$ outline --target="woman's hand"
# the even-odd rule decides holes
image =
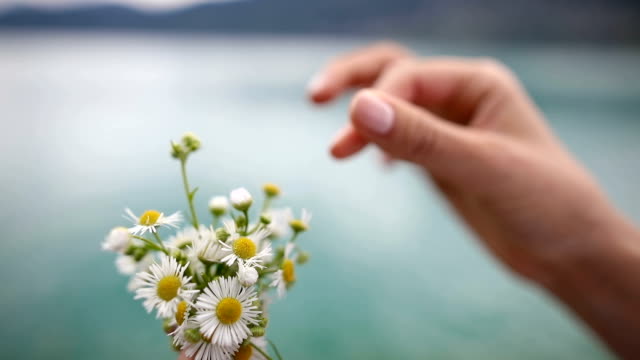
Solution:
[[[336,59],[314,77],[309,89],[311,99],[319,104],[330,101],[351,87],[369,87],[355,94],[351,104],[350,121],[337,135],[330,152],[337,158],[347,158],[358,152],[368,143],[373,143],[391,156],[414,163],[428,173],[455,209],[489,249],[512,270],[548,289],[571,307],[622,356],[640,356],[640,345],[636,334],[640,333],[640,252],[638,231],[609,202],[593,179],[563,147],[550,131],[543,118],[513,74],[501,64],[487,59],[435,58],[419,59],[397,46],[383,43]]]

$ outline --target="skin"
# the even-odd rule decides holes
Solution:
[[[436,58],[419,59],[397,44],[382,43],[341,56],[332,61],[313,78],[309,88],[310,100],[319,104],[328,103],[352,88],[363,88],[352,99],[349,122],[337,135],[329,151],[338,159],[350,158],[369,144],[377,146],[392,158],[408,161],[423,169],[428,178],[435,183],[449,203],[495,257],[510,270],[546,290],[575,314],[621,358],[636,359],[640,356],[640,285],[640,231],[612,206],[596,182],[568,152],[548,128],[543,117],[515,77],[505,66],[488,59]],[[392,119],[383,131],[369,125],[385,113]]]

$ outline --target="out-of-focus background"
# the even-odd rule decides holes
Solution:
[[[337,163],[328,157],[326,147],[332,135],[346,119],[347,98],[325,109],[316,109],[305,102],[305,82],[328,58],[382,38],[400,41],[422,55],[494,56],[513,68],[570,149],[595,173],[615,203],[636,221],[640,221],[640,193],[636,188],[640,174],[640,4],[635,1],[586,1],[338,0],[324,1],[268,0],[225,1],[127,0],[100,3],[89,0],[0,0],[0,271],[2,275],[0,299],[2,358],[39,359],[176,359],[159,325],[126,290],[127,279],[115,273],[112,254],[99,252],[101,240],[113,225],[126,224],[121,215],[127,206],[139,211],[154,207],[166,212],[185,208],[177,164],[168,155],[168,141],[190,129],[200,135],[205,145],[191,161],[191,181],[200,188],[197,206],[204,213],[208,197],[243,185],[256,193],[263,181],[280,183],[286,195],[282,202],[313,210],[312,230],[301,242],[314,254],[311,263],[299,271],[298,284],[286,300],[273,306],[268,335],[289,359],[609,359],[613,356],[571,315],[541,292],[508,274],[478,245],[416,171],[405,165],[385,170],[372,149],[351,162]]]

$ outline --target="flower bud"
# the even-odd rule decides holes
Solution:
[[[106,237],[102,245],[102,249],[106,251],[110,251],[120,253],[122,253],[129,248],[131,236],[127,228],[121,227],[117,227],[112,229]]]
[[[263,190],[266,196],[269,197],[275,197],[279,195],[281,191],[279,187],[276,185],[272,183],[268,183],[264,185],[263,186]]]
[[[239,262],[239,267],[237,275],[238,280],[243,286],[248,287],[253,285],[257,282],[258,278],[258,273],[256,269],[250,266],[246,266]]]
[[[262,214],[260,217],[260,222],[263,224],[268,225],[272,222],[271,217],[269,214]]]
[[[174,324],[171,324],[171,319],[165,319],[163,322],[163,331],[167,334],[169,334],[173,332],[178,327]]]
[[[208,205],[210,210],[212,214],[216,216],[220,216],[224,215],[227,211],[229,204],[228,199],[224,196],[216,196],[212,198],[211,198]]]
[[[179,159],[185,156],[186,152],[182,145],[179,144],[172,141],[171,144],[171,156],[174,158]]]
[[[243,215],[239,215],[236,219],[236,225],[238,228],[242,228],[246,226],[247,222],[247,220]]]
[[[302,265],[308,262],[310,258],[310,253],[302,251],[298,255],[296,261],[298,264]]]
[[[264,328],[259,326],[257,326],[250,328],[253,337],[261,337],[265,335],[265,330]]]
[[[184,338],[189,342],[194,344],[200,341],[202,337],[198,328],[192,328],[192,329],[188,329],[184,331]]]
[[[201,146],[201,141],[194,133],[188,132],[183,135],[182,140],[183,145],[184,145],[189,152],[197,151]]]
[[[240,188],[233,190],[230,194],[230,200],[233,207],[240,211],[245,211],[249,209],[253,201],[251,194],[244,188]]]
[[[269,322],[269,319],[265,317],[264,317],[260,320],[259,324],[261,327],[266,328]]]
[[[308,228],[306,224],[302,221],[298,219],[294,219],[289,222],[289,224],[291,228],[294,232],[303,232],[307,230]]]
[[[226,230],[225,228],[220,228],[216,229],[216,238],[224,242],[227,240],[230,235]]]

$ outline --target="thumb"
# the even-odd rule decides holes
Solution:
[[[483,134],[475,130],[445,121],[423,109],[386,93],[372,90],[361,90],[354,98],[351,105],[351,119],[354,129],[364,138],[376,144],[391,156],[409,161],[425,167],[432,173],[446,177],[453,176],[463,176],[473,170],[482,168],[481,159],[483,153],[481,143]]]

